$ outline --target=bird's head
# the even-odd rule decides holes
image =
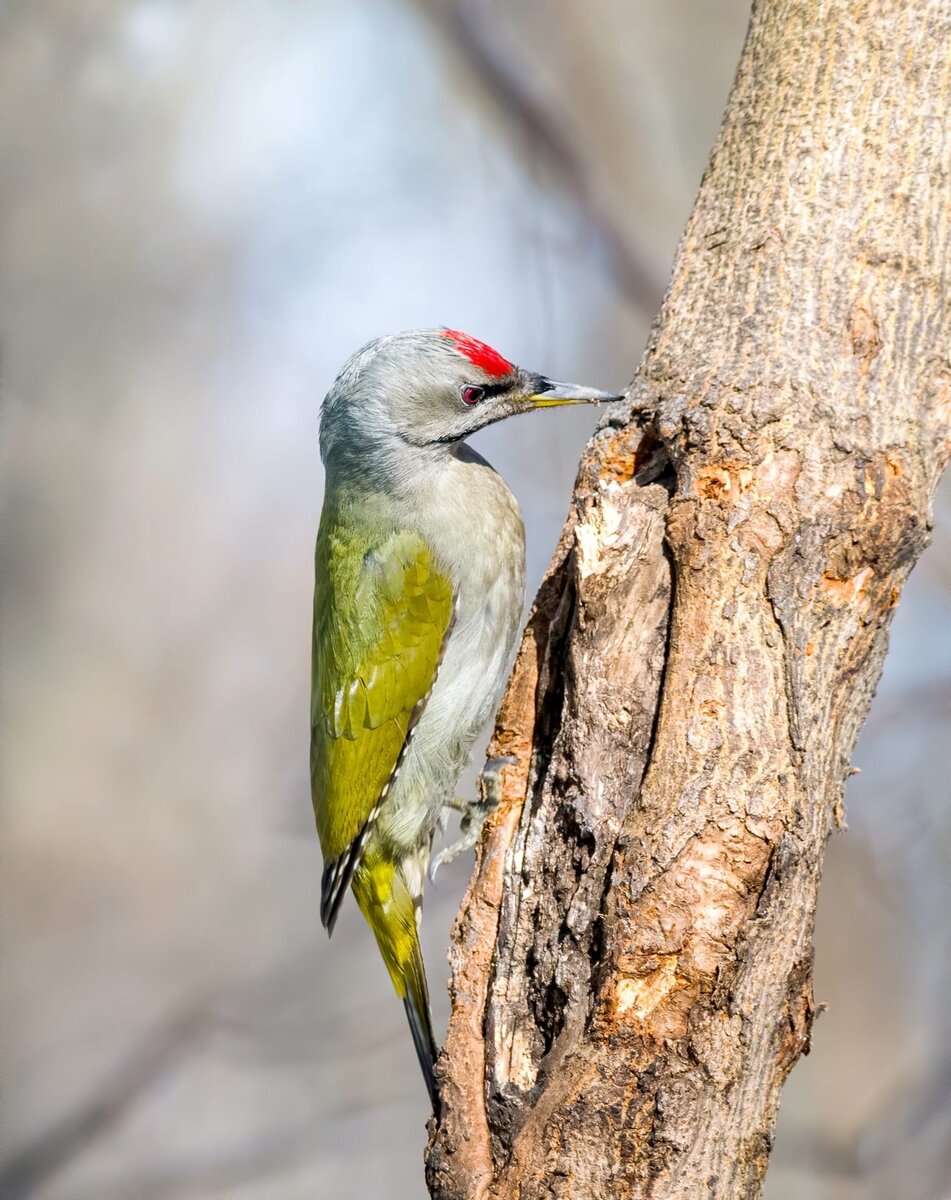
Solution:
[[[503,418],[540,408],[620,400],[619,395],[587,387],[556,382],[515,365],[481,341],[452,329],[409,330],[373,341],[352,356],[340,372],[324,402],[321,417],[321,452],[326,464],[345,457],[354,464],[393,443],[434,453],[448,452],[472,433]]]

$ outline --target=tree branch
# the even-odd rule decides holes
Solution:
[[[514,136],[547,165],[574,203],[584,222],[600,244],[606,268],[623,294],[650,314],[663,293],[663,278],[657,278],[647,255],[632,232],[623,228],[610,212],[610,208],[596,182],[596,164],[592,163],[533,87],[527,65],[515,50],[505,45],[493,31],[492,23],[469,0],[421,0],[421,7],[471,68],[473,80],[501,113]]]
[[[444,1103],[427,1155],[430,1190],[438,1198],[756,1197],[765,1172],[781,1084],[810,1039],[812,928],[824,844],[840,806],[852,749],[882,668],[889,622],[907,575],[927,540],[931,495],[951,450],[949,143],[951,8],[946,0],[758,1],[720,135],[677,257],[672,282],[624,411],[614,415],[585,451],[569,521],[531,618],[501,714],[493,752],[518,756],[505,778],[504,804],[486,836],[452,937],[452,1019],[439,1069]]]

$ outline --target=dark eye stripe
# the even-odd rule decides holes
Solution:
[[[467,385],[463,387],[462,392],[463,399],[466,404],[474,405],[487,398],[505,393],[511,389],[514,380],[509,379],[493,384]]]

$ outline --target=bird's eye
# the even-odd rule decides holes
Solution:
[[[463,388],[462,395],[464,402],[468,405],[474,405],[482,399],[485,393],[485,388],[475,385],[470,385]]]

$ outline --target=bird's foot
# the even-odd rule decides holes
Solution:
[[[457,797],[447,803],[447,807],[463,812],[460,827],[460,838],[433,857],[429,869],[429,879],[433,882],[440,866],[453,860],[461,853],[473,847],[479,839],[488,818],[500,804],[502,796],[501,772],[504,767],[517,761],[515,756],[488,757],[479,778],[479,800],[465,801]]]

